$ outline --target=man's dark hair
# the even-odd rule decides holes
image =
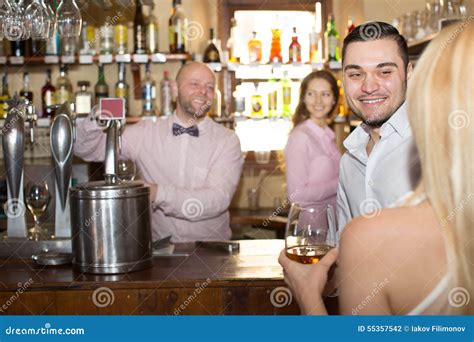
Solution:
[[[407,68],[409,60],[408,59],[408,49],[406,40],[394,26],[384,22],[374,21],[372,22],[368,22],[358,26],[350,33],[344,39],[342,51],[342,62],[344,60],[347,49],[350,43],[357,42],[361,42],[385,39],[393,40],[397,43],[401,57],[404,63],[405,69]]]

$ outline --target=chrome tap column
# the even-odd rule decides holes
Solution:
[[[8,200],[4,206],[5,212],[8,218],[7,235],[11,237],[17,237],[26,238],[27,234],[25,215],[25,209],[23,191],[23,168],[25,141],[24,119],[26,114],[27,103],[21,100],[15,95],[9,104],[9,109],[2,132],[2,143],[5,165],[7,176],[7,184]]]
[[[70,104],[66,102],[57,109],[55,117],[51,126],[50,143],[56,182],[55,234],[56,237],[71,237],[71,232],[70,213],[68,195],[71,180],[73,156],[74,126],[73,122],[74,118],[70,108]]]

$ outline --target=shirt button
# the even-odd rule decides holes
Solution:
[[[369,180],[368,183],[369,186],[373,186],[373,181],[371,180]]]

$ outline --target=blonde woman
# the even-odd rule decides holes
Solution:
[[[282,251],[279,259],[285,271],[285,278],[297,298],[303,313],[308,314],[326,314],[321,294],[325,286],[329,268],[338,259],[337,281],[341,314],[431,314],[435,315],[456,314],[474,314],[474,203],[473,170],[474,122],[473,114],[474,54],[474,24],[467,20],[462,25],[446,29],[429,45],[417,64],[408,85],[408,112],[422,166],[422,178],[414,194],[403,207],[382,210],[376,217],[359,217],[349,222],[342,235],[339,250],[334,249],[316,265],[302,265],[288,259]]]

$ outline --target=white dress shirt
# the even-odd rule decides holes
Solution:
[[[339,233],[352,218],[365,214],[369,217],[374,216],[383,208],[389,207],[399,199],[415,189],[421,174],[420,163],[407,117],[406,103],[404,103],[380,129],[380,139],[374,146],[368,157],[366,150],[366,146],[369,140],[369,130],[365,124],[361,124],[345,139],[344,144],[347,151],[341,158],[337,196],[337,212]]]
[[[158,191],[152,207],[153,211],[151,217],[153,240],[172,235],[172,242],[181,242],[201,240],[216,240],[229,239],[231,235],[228,208],[240,179],[243,162],[239,139],[234,132],[216,123],[207,117],[198,124],[199,136],[195,137],[188,134],[174,136],[172,132],[173,122],[185,127],[184,123],[179,121],[175,114],[165,119],[159,119],[156,123],[146,120],[136,124],[126,126],[122,135],[122,157],[134,160],[141,177],[146,183],[158,184]],[[77,124],[77,138],[74,148],[74,153],[85,160],[103,161],[105,154],[105,135],[95,122],[87,119]]]

